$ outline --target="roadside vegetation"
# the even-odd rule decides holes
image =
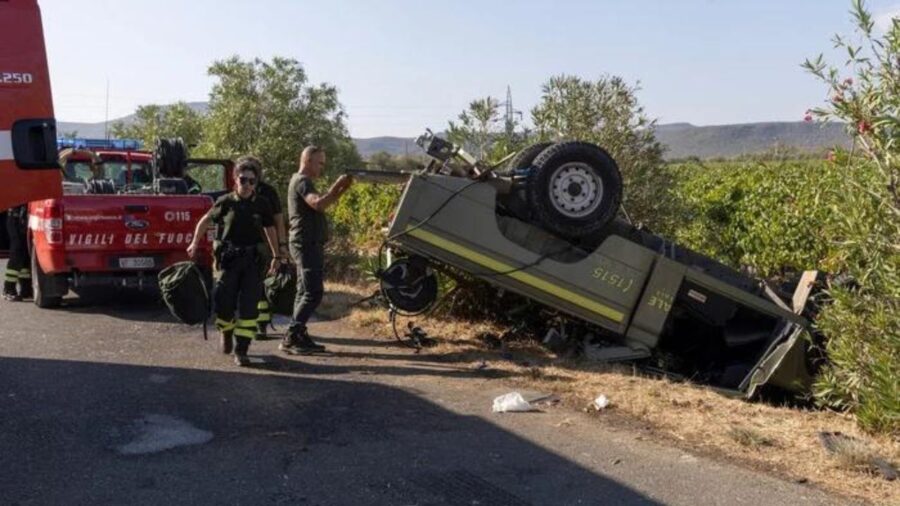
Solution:
[[[846,68],[829,67],[820,57],[803,65],[829,88],[832,96],[826,104],[810,111],[809,120],[842,120],[852,131],[855,146],[850,150],[835,150],[820,158],[788,157],[782,152],[734,161],[662,163],[662,149],[652,136],[653,121],[645,116],[635,97],[635,89],[616,77],[605,77],[593,82],[570,76],[556,76],[545,82],[541,102],[531,111],[534,127],[530,132],[501,122],[499,101],[489,96],[475,101],[448,127],[451,139],[495,161],[521,146],[540,141],[575,138],[595,142],[611,151],[626,179],[624,208],[633,221],[737,268],[749,268],[760,276],[779,278],[811,268],[828,273],[830,300],[816,320],[828,361],[818,376],[813,395],[818,406],[853,413],[863,430],[900,437],[900,192],[900,149],[897,145],[900,67],[900,26],[896,22],[886,34],[876,35],[871,18],[860,1],[855,3],[852,12],[865,45],[857,48],[837,39],[851,59]],[[381,228],[400,194],[395,186],[357,185],[335,212],[335,224],[348,232],[350,244],[374,245],[372,232]],[[452,305],[442,310],[455,317],[485,316],[467,313]],[[489,286],[472,281],[465,289],[493,292]],[[363,247],[359,272],[373,264]],[[473,292],[463,299],[491,298]]]
[[[783,278],[809,268],[828,273],[828,300],[816,320],[826,361],[820,370],[808,406],[817,405],[819,411],[749,404],[722,398],[705,389],[670,384],[667,379],[647,383],[627,369],[599,366],[569,357],[555,357],[521,336],[509,334],[514,319],[507,312],[518,301],[462,274],[441,288],[451,295],[428,322],[444,342],[430,353],[473,364],[508,356],[507,345],[531,358],[502,362],[541,387],[567,396],[573,404],[589,402],[586,392],[613,388],[625,397],[617,403],[620,411],[656,426],[672,438],[691,441],[703,448],[733,448],[754,454],[750,460],[778,470],[801,466],[803,477],[845,493],[849,485],[871,491],[857,495],[885,500],[891,492],[859,477],[801,465],[804,455],[822,450],[814,440],[814,431],[837,430],[869,437],[886,458],[900,459],[900,157],[897,141],[900,118],[900,24],[897,20],[883,34],[877,31],[861,0],[853,3],[859,46],[838,37],[833,42],[847,52],[847,65],[833,66],[818,57],[804,63],[804,68],[828,90],[830,99],[809,111],[807,121],[841,121],[855,140],[851,148],[815,155],[779,149],[768,154],[731,160],[683,160],[667,163],[652,130],[655,123],[637,102],[635,87],[612,75],[593,80],[563,75],[547,79],[527,130],[519,119],[504,120],[498,98],[477,98],[446,127],[450,140],[494,162],[532,143],[577,138],[604,146],[618,162],[625,180],[624,208],[630,220],[736,268],[748,269],[763,277]],[[349,137],[335,87],[309,84],[302,66],[289,59],[243,61],[233,58],[213,63],[208,72],[215,78],[207,114],[195,113],[185,105],[141,107],[136,124],[115,126],[115,134],[151,140],[159,135],[183,137],[196,146],[195,155],[231,157],[249,152],[264,160],[267,178],[283,191],[296,167],[296,156],[306,143],[324,144],[333,170],[362,164]],[[325,309],[385,336],[390,332],[384,311],[352,304],[373,291],[377,249],[402,189],[397,185],[356,184],[333,210],[332,283],[341,283]],[[423,159],[379,154],[368,159],[368,168],[411,170],[421,166]],[[692,413],[674,417],[664,409]],[[714,425],[715,418],[734,423]],[[510,335],[509,344],[497,336]]]

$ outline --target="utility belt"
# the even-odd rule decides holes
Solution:
[[[239,246],[227,241],[224,241],[219,244],[214,253],[218,264],[220,268],[225,269],[232,265],[240,258],[245,258],[252,261],[256,260],[258,253],[258,249],[257,245]]]

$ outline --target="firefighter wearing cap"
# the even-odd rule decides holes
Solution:
[[[241,159],[234,167],[235,190],[219,198],[208,213],[201,218],[196,227],[193,240],[187,251],[192,258],[198,250],[199,238],[204,237],[209,225],[217,224],[217,245],[215,252],[217,267],[220,273],[214,288],[214,299],[217,328],[221,331],[222,352],[234,354],[234,362],[239,366],[246,366],[250,364],[247,354],[251,341],[255,337],[258,313],[257,308],[261,288],[260,271],[258,265],[258,246],[264,236],[273,259],[269,268],[272,272],[283,259],[277,254],[277,242],[273,214],[269,202],[256,194],[255,190],[259,180],[259,172],[253,162]]]
[[[9,257],[5,273],[2,297],[9,301],[20,301],[24,298],[31,298],[32,291],[29,250],[27,240],[27,205],[21,205],[8,210],[6,220],[6,229],[9,241]]]

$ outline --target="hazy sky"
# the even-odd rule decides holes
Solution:
[[[550,0],[538,1],[316,0],[41,0],[57,119],[64,121],[103,121],[106,113],[106,86],[109,81],[109,118],[128,115],[140,104],[206,100],[212,80],[205,73],[210,62],[236,54],[244,58],[286,56],[302,62],[312,82],[328,82],[338,86],[352,136],[416,135],[426,127],[444,128],[472,99],[492,95],[504,100],[507,85],[511,86],[514,106],[526,114],[539,99],[541,83],[561,72],[592,79],[610,73],[641,84],[639,97],[648,114],[663,123],[690,122],[699,125],[801,119],[806,109],[822,102],[826,89],[798,66],[804,59],[824,51],[836,61],[844,57],[830,50],[833,33],[851,34],[850,0]],[[900,10],[898,0],[871,0],[868,6],[884,20]]]

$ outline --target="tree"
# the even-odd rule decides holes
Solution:
[[[655,121],[646,116],[635,95],[637,88],[630,86],[620,77],[603,77],[595,81],[587,81],[578,77],[561,75],[553,77],[544,84],[540,103],[531,110],[537,141],[578,140],[592,142],[606,149],[617,162],[623,176],[624,188],[623,206],[634,221],[643,223],[664,233],[671,230],[671,217],[677,215],[668,208],[671,179],[663,164],[663,148],[654,136]]]
[[[489,96],[471,102],[466,110],[459,114],[458,119],[459,123],[449,122],[447,139],[469,151],[478,158],[492,161],[496,161],[523,147],[528,136],[528,132],[522,129],[519,119],[514,118],[505,118],[500,112],[500,103],[496,98]]]
[[[396,171],[413,171],[421,169],[426,164],[421,156],[396,155],[392,155],[384,151],[380,151],[371,155],[366,162],[367,168],[371,170]]]
[[[481,160],[485,158],[493,138],[499,133],[498,124],[500,120],[498,99],[489,96],[471,102],[466,110],[459,114],[458,118],[459,124],[449,121],[448,139],[456,144],[472,150],[472,154]]]
[[[832,203],[818,199],[813,205],[827,205],[829,220],[816,231],[816,236],[831,246],[832,251],[823,261],[826,270],[851,276],[857,282],[844,286],[834,282],[829,292],[832,301],[817,318],[816,325],[826,337],[829,362],[817,380],[816,393],[819,402],[835,407],[852,409],[865,429],[900,435],[900,262],[900,147],[897,143],[900,125],[900,20],[894,18],[884,34],[876,33],[874,20],[862,0],[854,0],[852,9],[859,45],[835,35],[834,46],[847,52],[848,59],[842,67],[827,64],[821,55],[802,64],[829,89],[830,97],[824,105],[809,112],[806,119],[839,120],[846,124],[853,139],[853,148],[848,152],[837,149],[820,172],[837,174],[838,183],[826,186],[813,181],[807,184],[819,186]]]
[[[310,144],[320,145],[326,149],[331,175],[341,169],[360,164],[360,158],[344,124],[345,114],[338,100],[337,88],[327,84],[309,85],[305,71],[296,60],[276,57],[269,61],[257,59],[246,62],[235,56],[228,59],[214,62],[207,71],[216,81],[210,93],[209,110],[205,123],[203,143],[200,150],[204,155],[233,158],[246,154],[257,156],[262,161],[266,180],[284,192],[290,177],[296,171],[299,155],[304,147]]]
[[[201,140],[203,128],[203,116],[183,101],[167,106],[153,104],[138,106],[134,121],[130,123],[118,122],[112,125],[110,132],[113,137],[138,139],[142,141],[147,148],[154,145],[158,137],[180,137],[190,146],[198,144]]]

